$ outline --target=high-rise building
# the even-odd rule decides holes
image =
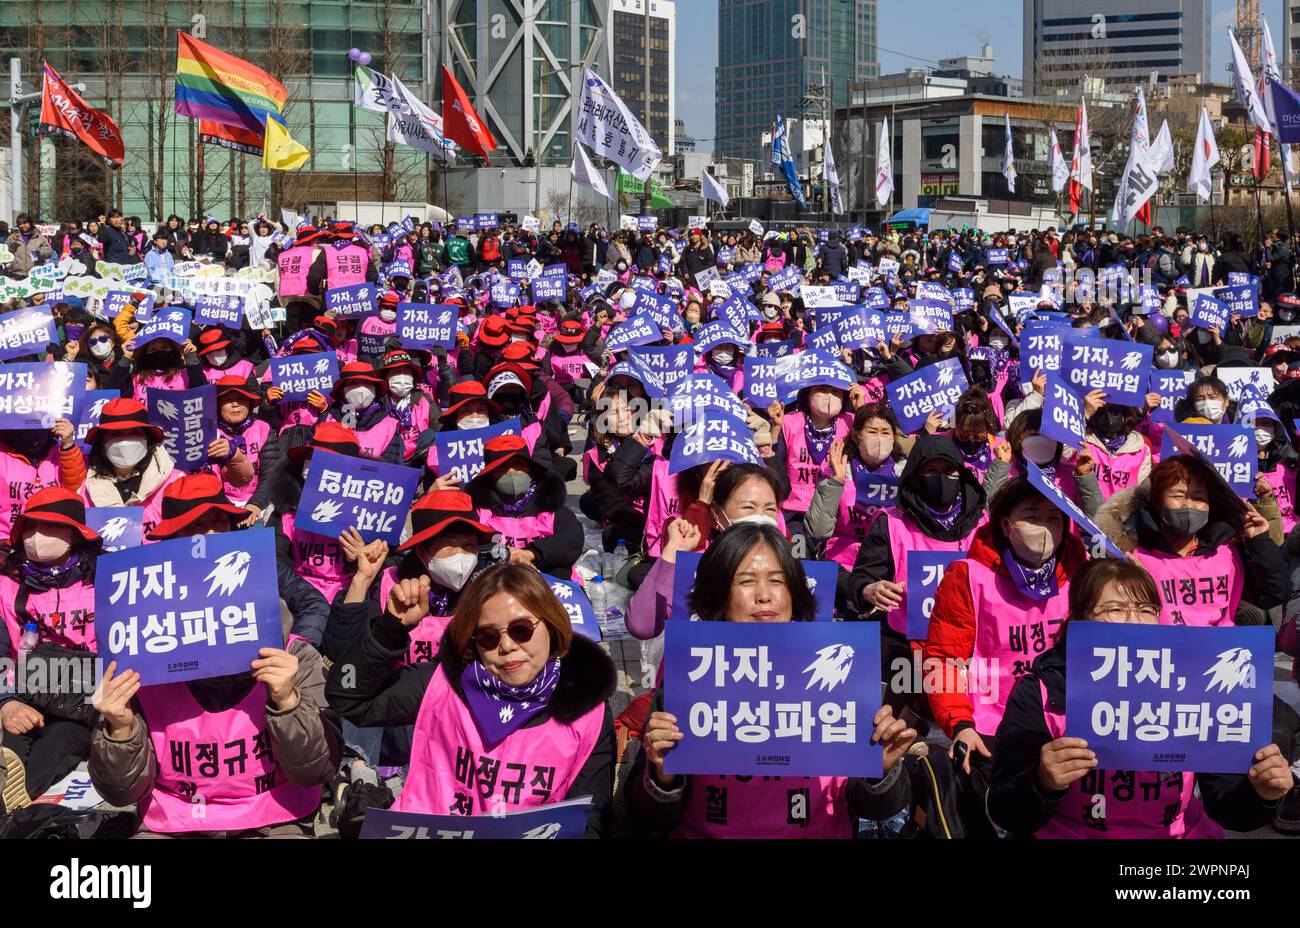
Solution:
[[[686,129],[684,120],[676,117],[674,134],[675,138],[675,151],[678,153],[692,153],[696,151],[697,146],[694,138],[689,135]]]
[[[1166,81],[1172,76],[1199,74],[1202,80],[1209,80],[1211,55],[1210,0],[1095,0],[1082,6],[1075,0],[1023,0],[1023,76],[1026,92],[1040,95],[1077,88],[1083,77],[1102,78],[1109,84],[1147,83],[1155,73],[1157,81]]]
[[[676,151],[675,76],[676,9],[673,0],[612,0],[612,72],[614,89],[647,129],[667,158]],[[645,104],[649,93],[649,112]]]
[[[1279,50],[1284,62],[1284,75],[1287,83],[1294,86],[1297,75],[1300,75],[1300,0],[1285,0],[1283,11],[1283,47]]]
[[[877,0],[720,0],[718,34],[719,63],[716,74],[716,120],[714,152],[719,158],[763,159],[762,133],[769,131],[776,111],[797,118],[807,115],[820,118],[823,103],[808,100],[810,89],[825,82],[829,87],[826,113],[848,104],[851,84],[878,76],[877,43]]]
[[[350,47],[370,52],[374,68],[395,73],[414,92],[429,100],[421,4],[391,0],[340,3],[330,0],[100,0],[94,3],[53,0],[39,4],[0,3],[0,46],[22,61],[25,91],[39,90],[42,56],[70,82],[86,84],[85,101],[110,113],[123,133],[126,156],[121,170],[110,173],[73,140],[35,138],[36,107],[28,107],[29,132],[23,149],[29,182],[24,206],[47,217],[82,217],[115,205],[145,221],[159,220],[174,212],[183,216],[251,214],[271,208],[273,175],[281,201],[301,205],[383,197],[384,124],[382,115],[353,109]],[[197,143],[197,121],[173,114],[177,32],[184,30],[279,77],[290,94],[285,113],[290,133],[313,153],[311,161],[299,171],[274,175],[261,169],[259,157]],[[405,200],[426,199],[425,153],[399,147],[388,169],[389,194]]]

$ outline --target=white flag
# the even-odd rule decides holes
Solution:
[[[1004,114],[1005,122],[1005,145],[1003,171],[1002,172],[1007,181],[1009,192],[1014,193],[1017,174],[1015,164],[1013,140],[1009,118],[1009,114]]]
[[[882,119],[879,134],[876,161],[876,177],[875,186],[877,203],[882,206],[891,200],[894,188],[893,179],[892,156],[892,142],[888,120]]]
[[[1064,159],[1055,128],[1051,128],[1050,133],[1049,164],[1049,171],[1052,177],[1051,184],[1054,192],[1060,192],[1064,187],[1070,176],[1070,170]]]
[[[403,101],[393,82],[388,76],[356,63],[354,67],[354,84],[353,105],[374,112],[385,113],[402,110]]]
[[[455,163],[456,146],[444,137],[442,117],[427,106],[405,87],[399,79],[391,78],[393,107],[388,109],[387,130],[388,141],[407,145],[433,154],[450,163]]]
[[[1083,188],[1091,190],[1092,178],[1091,150],[1089,136],[1090,131],[1086,109],[1086,101],[1081,100],[1079,111],[1076,121],[1076,125],[1070,173],[1070,179]]]
[[[576,142],[572,145],[574,150],[570,173],[576,182],[591,189],[607,199],[611,199],[607,186],[600,172],[596,170],[582,145]]]
[[[1172,170],[1175,166],[1174,149],[1167,121],[1164,121],[1154,143],[1149,148],[1149,159],[1152,166],[1158,173],[1165,173]]]
[[[829,137],[825,141],[825,155],[824,178],[829,190],[832,214],[840,214],[844,213],[840,183]]]
[[[1295,181],[1295,167],[1290,146],[1281,143],[1273,93],[1270,84],[1282,84],[1282,76],[1267,21],[1261,18],[1262,32],[1261,52],[1263,60],[1261,87],[1264,107],[1270,123],[1270,131],[1278,145],[1285,186],[1289,192]]]
[[[1265,132],[1273,132],[1267,112],[1256,90],[1248,62],[1243,53],[1230,27],[1228,33],[1232,55],[1236,96],[1237,102],[1246,108],[1249,121]]]
[[[576,138],[598,155],[613,161],[638,180],[647,181],[662,158],[661,150],[647,131],[608,84],[591,70],[585,69],[578,122],[576,128]]]
[[[1211,169],[1221,161],[1212,125],[1206,108],[1202,108],[1187,189],[1196,194],[1203,201],[1210,202],[1212,189]]]
[[[1158,174],[1150,162],[1149,137],[1144,94],[1139,86],[1137,93],[1137,104],[1131,133],[1128,160],[1118,188],[1110,219],[1112,224],[1120,228],[1129,224],[1158,188]]]
[[[707,170],[702,171],[701,180],[701,195],[704,200],[718,202],[725,211],[729,204],[729,196],[724,186],[717,181]]]

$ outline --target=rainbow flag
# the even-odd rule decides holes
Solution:
[[[280,82],[260,68],[180,32],[178,42],[175,100],[175,112],[181,115],[241,128],[262,136],[268,115],[282,124],[282,112],[288,93]]]

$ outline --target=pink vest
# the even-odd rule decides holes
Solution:
[[[281,423],[278,434],[283,434],[287,429],[300,425],[314,426],[318,420],[319,414],[317,410],[313,408],[305,401],[293,401],[289,402],[282,402],[278,406],[281,416]]]
[[[547,417],[551,409],[552,403],[552,398],[548,392],[539,405],[537,411],[536,415],[538,422],[544,421]]]
[[[553,354],[551,360],[555,381],[562,385],[572,384],[575,380],[589,376],[585,365],[590,361],[585,354],[579,352],[573,355],[558,356]]]
[[[568,726],[550,719],[537,726],[519,728],[488,750],[467,705],[453,690],[441,665],[426,689],[415,724],[407,781],[393,809],[400,812],[473,815],[532,808],[564,799],[600,739],[606,705],[600,703]]]
[[[308,276],[313,260],[314,247],[309,245],[291,247],[278,256],[279,276],[279,295],[283,297],[306,296]]]
[[[94,624],[95,608],[93,584],[80,582],[66,588],[43,591],[29,591],[25,605],[25,614],[38,625],[41,639],[66,648],[81,649],[93,652],[97,650]],[[11,649],[7,656],[15,660],[25,618],[20,618],[17,612],[17,603],[22,590],[22,585],[8,575],[0,575],[0,615],[8,632]]]
[[[661,455],[661,446],[651,448],[649,452],[658,455],[652,463],[652,476],[646,513],[645,544],[649,556],[657,558],[661,552],[664,537],[668,523],[682,515],[684,508],[677,492],[677,476],[669,474],[669,461]]]
[[[390,415],[385,415],[367,430],[355,429],[360,447],[361,456],[375,460],[379,460],[399,428],[397,420]]]
[[[0,504],[0,539],[7,543],[14,523],[29,498],[37,491],[47,486],[56,486],[60,484],[59,454],[57,442],[51,452],[34,467],[27,459],[5,450],[0,450],[0,480],[5,488],[6,504]]]
[[[552,535],[554,528],[555,514],[551,512],[541,512],[533,516],[523,517],[513,517],[495,514],[488,508],[477,508],[477,514],[480,521],[502,534],[504,543],[511,547],[522,548],[535,539]]]
[[[1035,833],[1037,838],[1141,838],[1223,838],[1222,829],[1207,816],[1195,791],[1195,775],[1190,772],[1153,772],[1111,771],[1096,768],[1070,786],[1064,798],[1057,804],[1049,821]],[[1050,706],[1045,686],[1039,681],[1047,728],[1053,740],[1065,737],[1065,716]]]
[[[1244,568],[1233,544],[1221,544],[1211,555],[1183,557],[1137,548],[1132,553],[1154,578],[1163,605],[1159,624],[1204,627],[1234,626],[1235,613],[1242,597]]]
[[[237,376],[246,380],[255,374],[255,366],[247,359],[242,359],[224,370],[206,365],[201,365],[203,376],[208,384],[215,384],[225,376]]]
[[[437,616],[427,615],[411,631],[408,651],[401,663],[412,665],[431,661],[439,652],[439,644],[453,616]],[[389,568],[382,572],[380,578],[379,603],[385,609],[392,588],[396,585],[396,568]]]
[[[147,407],[147,393],[149,388],[171,391],[182,391],[188,389],[188,376],[183,368],[175,374],[170,376],[162,376],[151,373],[142,378],[132,376],[133,395],[136,400]]]
[[[1093,442],[1087,442],[1084,449],[1095,461],[1095,470],[1103,498],[1108,498],[1117,492],[1136,485],[1141,468],[1150,450],[1145,444],[1139,451],[1112,455],[1104,448]]]
[[[888,376],[879,376],[866,381],[862,386],[866,394],[866,404],[878,402],[884,399],[886,395],[886,387],[890,379]]]
[[[534,453],[537,442],[542,432],[542,425],[539,421],[535,421],[523,427],[521,436],[525,441],[530,454]]]
[[[791,485],[790,495],[782,502],[782,508],[790,512],[806,512],[815,494],[817,484],[823,479],[832,475],[829,451],[820,465],[813,461],[806,442],[804,413],[795,412],[784,416],[782,430],[786,445],[787,470]],[[848,434],[852,419],[841,414],[834,421],[834,439],[842,439]]]
[[[929,536],[920,529],[909,515],[901,511],[881,512],[876,518],[887,519],[889,543],[894,569],[892,581],[904,587],[900,603],[887,613],[888,625],[897,632],[906,635],[907,629],[907,551],[967,551],[978,524],[968,535],[957,541],[940,541]]]
[[[859,549],[878,513],[885,509],[893,509],[897,505],[892,501],[886,504],[861,507],[857,505],[858,490],[851,478],[845,485],[840,497],[837,519],[832,534],[826,543],[825,556],[851,571],[854,567]]]
[[[967,693],[971,699],[976,732],[988,736],[995,735],[1003,716],[1010,693],[1017,679],[1026,673],[1037,656],[1053,645],[1060,627],[1068,615],[1068,580],[1061,584],[1057,595],[1045,601],[1033,602],[1022,595],[1009,577],[973,559],[967,559],[969,586],[976,626],[971,666],[977,666],[977,674],[967,673]],[[980,690],[996,698],[990,700]]]
[[[1289,534],[1297,522],[1294,510],[1294,502],[1297,491],[1297,471],[1279,462],[1272,471],[1259,471],[1272,487],[1281,515],[1281,521],[1284,533]]]
[[[242,506],[255,494],[260,480],[260,455],[270,434],[270,425],[262,420],[255,420],[242,435],[246,443],[245,454],[254,470],[253,480],[241,487],[236,487],[226,479],[224,469],[219,465],[213,465],[212,470],[223,482],[223,487],[229,500],[236,505]]]
[[[852,826],[847,813],[846,789],[848,781],[845,777],[776,777],[691,775],[683,818],[671,836],[676,838],[789,839],[846,839],[852,837]]]
[[[286,511],[282,515],[282,530],[291,543],[294,570],[323,595],[327,602],[332,603],[338,592],[346,587],[350,581],[350,573],[338,540],[295,528],[293,512]]]
[[[415,451],[420,435],[430,428],[430,399],[422,393],[412,393],[411,424],[401,429],[403,448],[403,460],[409,460]]]
[[[326,264],[327,287],[331,289],[350,286],[365,282],[370,256],[368,250],[357,245],[348,245],[338,249],[332,245],[324,248]]]
[[[314,814],[320,804],[320,786],[298,787],[291,784],[275,762],[265,722],[267,690],[258,682],[238,705],[220,714],[203,711],[185,683],[143,686],[136,695],[147,724],[158,770],[152,790],[139,804],[144,828],[161,833],[247,830],[294,821]]]

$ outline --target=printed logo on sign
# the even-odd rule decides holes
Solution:
[[[312,521],[323,522],[331,522],[340,515],[342,511],[341,507],[336,501],[326,499],[320,502],[314,509],[312,513]]]
[[[831,692],[840,684],[846,681],[851,670],[854,653],[852,646],[844,644],[833,644],[825,647],[817,652],[817,658],[802,671],[806,673],[811,673],[804,690],[811,689],[815,684],[820,691]]]
[[[1256,672],[1251,651],[1243,647],[1234,647],[1217,655],[1219,660],[1202,675],[1211,677],[1205,688],[1207,693],[1216,689],[1221,693],[1229,693],[1239,686],[1243,689],[1254,689],[1256,685]]]
[[[124,517],[115,517],[104,524],[99,533],[101,538],[105,545],[107,545],[118,540],[122,535],[130,521]]]
[[[67,865],[54,866],[51,870],[50,898],[58,900],[107,900],[116,899],[129,900],[136,909],[150,908],[151,902],[152,865],[83,865],[74,856]]]
[[[212,581],[208,591],[210,597],[218,588],[223,596],[228,596],[243,585],[246,580],[251,557],[247,551],[231,551],[217,558],[213,570],[203,579]]]

